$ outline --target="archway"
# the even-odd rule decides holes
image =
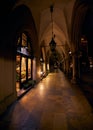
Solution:
[[[71,40],[73,52],[72,51],[73,56],[72,54],[73,64],[73,79],[72,77],[73,81],[77,82],[75,81],[78,80],[80,77],[80,72],[81,74],[80,69],[81,71],[80,66],[80,59],[82,55],[81,52],[82,54],[81,49],[81,44],[82,34],[83,26],[87,12],[88,12],[89,8],[91,8],[91,3],[93,6],[93,2],[91,0],[87,1],[89,0],[84,0],[80,1],[76,1],[73,9],[72,21],[71,28]]]
[[[32,82],[28,81],[31,79],[32,80],[36,80],[37,76],[37,72],[38,71],[34,70],[33,63],[34,58],[37,57],[38,53],[38,51],[36,49],[36,43],[38,48],[38,39],[35,25],[31,12],[28,7],[26,7],[25,5],[21,5],[13,9],[9,17],[8,24],[9,24],[8,28],[10,31],[8,35],[9,38],[13,37],[12,38],[10,44],[12,44],[14,52],[13,50],[14,61],[16,56],[16,72],[14,71],[16,76],[16,78],[15,76],[17,82],[15,83],[19,82],[19,90],[17,89],[17,85],[16,88],[17,93],[21,88],[28,88],[31,84],[32,86]],[[18,97],[19,95],[21,93],[18,93]],[[38,63],[38,58],[37,61]],[[35,68],[36,70],[36,67]]]

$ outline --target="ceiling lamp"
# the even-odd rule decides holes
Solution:
[[[53,33],[53,16],[52,18],[53,8],[54,8],[52,4],[50,7],[51,16],[52,28],[52,38],[49,44],[50,48],[51,51],[55,51],[56,46],[56,42],[54,40],[55,35]]]

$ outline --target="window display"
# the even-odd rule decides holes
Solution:
[[[26,80],[26,58],[24,57],[22,57],[21,64],[21,80],[22,82]]]
[[[20,76],[21,78],[20,73],[20,65],[21,57],[22,56],[18,55],[16,57],[16,91],[18,92],[20,89]]]
[[[21,62],[20,58],[21,59],[20,55],[17,55],[16,58],[16,81],[20,81],[20,60]]]
[[[27,37],[23,32],[22,34],[22,46],[25,47],[27,46]]]
[[[31,62],[32,64],[31,59],[31,41],[29,37],[24,33],[21,34],[20,33],[17,41],[17,48],[16,63],[16,91],[18,92],[19,90],[24,88],[24,84],[28,82],[28,80],[32,78],[31,75],[31,70],[32,72],[31,67]]]
[[[31,78],[31,59],[28,59],[28,79]]]

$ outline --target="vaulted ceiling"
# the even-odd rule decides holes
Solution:
[[[91,6],[89,11],[90,12],[86,13],[88,9],[88,6],[93,5],[93,1],[91,0],[51,0],[11,0],[1,0],[3,4],[3,7],[1,3],[1,11],[0,13],[3,17],[4,14],[8,14],[11,9],[13,10],[17,7],[21,5],[25,5],[29,10],[29,12],[31,12],[35,25],[38,37],[38,39],[39,45],[43,45],[42,44],[48,47],[52,37],[52,29],[51,16],[50,7],[53,3],[54,7],[53,16],[53,32],[55,35],[55,41],[57,44],[57,49],[61,54],[61,52],[65,54],[66,56],[66,51],[68,51],[72,46],[71,44],[76,42],[77,44],[79,41],[80,40],[79,37],[81,32],[79,31],[85,32],[83,31],[90,32],[87,34],[88,36],[91,31],[92,33],[91,29],[93,30],[91,27],[92,23],[91,21],[93,18],[91,14],[91,16],[88,14],[91,12],[93,12],[93,6]],[[90,24],[88,23],[91,23],[91,26]],[[71,38],[72,35],[72,40]],[[6,5],[5,3],[6,1]],[[3,11],[3,15],[2,14]],[[78,38],[79,40],[77,40]]]
[[[32,15],[34,19],[38,35],[39,42],[39,46],[43,42],[45,46],[48,46],[51,40],[52,36],[52,27],[51,16],[50,7],[53,3],[54,6],[53,15],[53,32],[55,36],[55,41],[57,45],[57,49],[61,52],[65,53],[64,47],[65,45],[69,47],[68,48],[70,47],[69,40],[69,35],[71,27],[71,20],[73,7],[75,0],[44,0],[27,0],[18,0],[18,3],[17,1],[16,6],[23,4],[27,5],[31,11]]]

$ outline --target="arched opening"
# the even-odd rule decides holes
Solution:
[[[88,9],[87,13],[86,14],[82,29],[82,38],[84,39],[81,39],[82,47],[83,51],[82,56],[82,61],[86,61],[84,62],[85,64],[85,71],[87,72],[88,71],[92,71],[93,69],[93,52],[92,48],[93,38],[92,39],[93,31],[93,5],[91,5]]]
[[[16,88],[17,96],[20,96],[20,94],[23,94],[27,88],[32,87],[36,80],[37,76],[37,72],[36,70],[37,68],[35,57],[36,56],[38,55],[38,51],[36,49],[36,43],[38,47],[37,36],[37,34],[35,25],[31,12],[28,7],[24,6],[26,5],[21,5],[17,7],[10,13],[9,19],[8,23],[9,23],[8,29],[10,29],[9,38],[11,35],[13,39],[11,40],[12,42],[10,43],[15,45],[13,45],[14,49],[14,53],[13,54],[15,58],[16,70],[15,74],[16,82],[15,84]],[[32,65],[35,64],[34,66]]]
[[[32,71],[33,56],[31,44],[31,40],[26,33],[21,33],[18,38],[17,42],[17,46],[16,61],[16,89],[18,97],[20,94],[20,89],[22,93],[22,90],[27,89],[31,83],[30,83],[33,78],[32,75],[33,72]]]
[[[89,63],[88,58],[89,58],[88,51],[89,48],[88,47],[89,43],[88,45],[88,38],[86,33],[84,32],[87,32],[89,34],[88,30],[86,29],[90,29],[89,28],[89,24],[92,19],[90,21],[89,15],[91,11],[88,11],[92,9],[93,3],[91,0],[90,1],[84,0],[80,1],[76,1],[73,9],[72,21],[71,30],[71,39],[73,51],[72,53],[73,53],[72,57],[73,63],[73,79],[80,79],[82,74],[81,74],[83,69],[84,69],[85,66],[85,70],[83,71],[87,70],[88,66],[88,61]],[[87,30],[88,31],[84,31],[86,30]]]

